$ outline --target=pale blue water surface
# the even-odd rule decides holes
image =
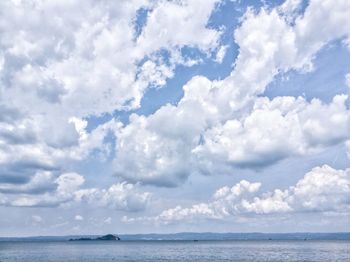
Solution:
[[[0,261],[36,261],[40,262],[73,261],[193,261],[275,261],[350,261],[350,241],[291,241],[287,240],[281,241],[274,240],[270,241],[200,241],[196,242],[192,241],[85,241],[37,242],[0,242]]]

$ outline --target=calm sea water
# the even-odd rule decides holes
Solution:
[[[118,242],[100,241],[74,242],[0,242],[0,261],[39,261],[51,262],[62,261],[192,261],[274,261],[350,261],[350,241],[276,241],[201,241],[197,242],[187,241],[122,241]]]

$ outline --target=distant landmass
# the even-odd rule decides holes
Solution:
[[[178,240],[187,241],[204,241],[206,240],[211,241],[218,240],[216,241],[225,240],[350,240],[350,232],[338,233],[309,233],[305,232],[297,233],[216,233],[206,232],[202,233],[182,232],[184,233],[164,234],[108,234],[103,236],[91,235],[79,235],[57,236],[46,236],[24,237],[0,237],[0,241],[77,241],[102,240],[142,241],[174,241]]]
[[[96,240],[111,241],[121,240],[120,237],[117,236],[112,234],[108,234],[100,237],[93,238],[87,237],[74,238],[70,238],[69,241],[92,241]]]

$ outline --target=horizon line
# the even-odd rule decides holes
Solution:
[[[290,232],[260,232],[256,231],[246,232],[215,232],[207,231],[201,232],[181,231],[183,232],[161,233],[113,233],[91,234],[80,234],[58,235],[39,235],[17,236],[0,236],[0,239],[5,238],[29,238],[52,237],[59,237],[82,236],[99,236],[104,235],[111,234],[119,236],[124,235],[122,236],[149,235],[167,235],[190,234],[214,234],[218,235],[227,234],[237,234],[235,235],[242,234],[254,234],[269,235],[267,234],[274,235],[280,235],[289,234],[293,235],[302,234],[314,234],[312,235],[321,234],[350,234],[350,231],[340,231],[324,232],[320,231],[310,232],[306,231]]]

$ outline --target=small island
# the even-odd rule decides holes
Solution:
[[[108,234],[100,237],[94,238],[88,238],[86,237],[74,239],[69,239],[69,241],[94,241],[98,240],[109,241],[117,241],[121,240],[120,237],[117,236],[112,234]]]

